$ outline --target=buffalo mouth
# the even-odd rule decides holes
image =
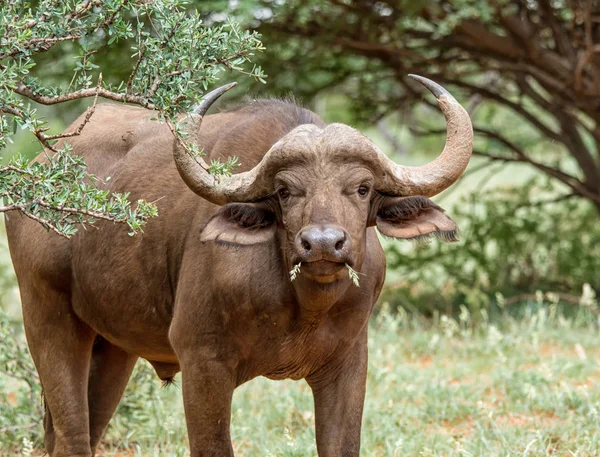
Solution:
[[[345,262],[338,262],[326,260],[316,260],[318,261],[304,262],[302,264],[302,272],[310,276],[316,277],[337,276],[345,267]]]

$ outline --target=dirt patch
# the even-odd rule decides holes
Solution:
[[[439,430],[446,435],[451,436],[457,438],[470,438],[473,434],[475,427],[473,419],[471,416],[468,416],[463,419],[465,420],[457,421],[450,421],[446,420],[442,421],[441,426]]]
[[[430,355],[426,355],[426,356],[419,357],[414,363],[416,365],[422,368],[430,367],[432,365],[433,361],[432,357]]]
[[[545,428],[560,424],[563,420],[558,416],[550,412],[539,412],[532,415],[514,414],[497,416],[493,419],[499,427],[514,426],[521,428],[534,429]]]

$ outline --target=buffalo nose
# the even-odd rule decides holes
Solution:
[[[348,233],[340,227],[336,226],[326,225],[324,226],[306,226],[298,235],[296,241],[297,249],[303,261],[326,260],[337,262],[341,262],[346,260],[350,252],[350,239]]]

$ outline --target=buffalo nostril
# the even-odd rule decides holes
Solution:
[[[302,248],[306,250],[306,251],[310,251],[311,250],[311,246],[309,242],[305,240],[302,240],[301,243]]]
[[[342,249],[344,245],[345,239],[341,239],[343,240],[339,240],[335,245],[335,249],[338,251]]]

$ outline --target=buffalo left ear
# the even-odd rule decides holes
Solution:
[[[420,239],[434,236],[448,242],[458,241],[458,229],[455,223],[445,213],[443,209],[425,197],[419,196],[411,197],[385,198],[376,216],[376,224],[379,231],[385,236],[402,239]]]
[[[261,203],[233,203],[224,206],[211,218],[203,230],[201,236],[201,241],[205,242],[212,241],[218,243],[234,245],[250,245],[267,242],[273,238],[276,230],[276,214],[270,210],[267,204]]]

